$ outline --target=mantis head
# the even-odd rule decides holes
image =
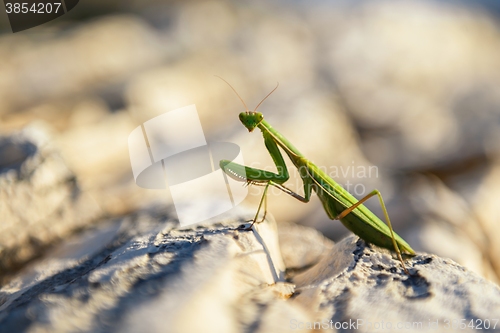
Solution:
[[[250,133],[261,123],[264,118],[262,113],[257,112],[258,107],[278,88],[279,84],[269,93],[262,100],[256,107],[253,111],[249,111],[248,108],[243,100],[234,88],[227,81],[220,77],[216,76],[228,84],[230,87],[236,94],[241,101],[244,106],[246,111],[240,113],[239,118],[243,125],[247,128]]]
[[[260,123],[263,119],[264,118],[262,113],[253,111],[244,111],[246,112],[242,112],[239,114],[239,118],[243,125],[247,128],[249,132],[252,132]]]

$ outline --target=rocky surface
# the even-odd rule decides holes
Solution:
[[[399,331],[419,331],[418,322],[425,328],[436,321],[442,330],[447,322],[463,318],[466,322],[498,318],[500,311],[500,288],[450,260],[423,253],[405,261],[412,276],[405,275],[400,264],[389,251],[368,245],[352,235],[333,246],[313,230],[303,227],[290,228],[283,234],[279,243],[275,221],[268,220],[249,231],[238,229],[245,217],[189,228],[179,229],[166,211],[156,210],[107,221],[77,237],[70,239],[22,272],[0,290],[0,332],[66,332],[70,331],[97,332],[281,332],[308,331],[311,325],[321,325],[322,330],[372,332],[375,325],[394,325],[416,325]],[[310,253],[301,242],[317,244]],[[284,263],[279,246],[289,265],[286,280]],[[356,329],[342,327],[349,323],[356,322]]]
[[[405,262],[411,276],[405,274],[390,252],[367,244],[356,236],[350,236],[337,243],[332,250],[324,254],[320,262],[310,269],[296,276],[293,281],[297,286],[293,301],[314,311],[317,322],[333,321],[333,327],[341,331],[351,332],[396,331],[414,332],[429,331],[474,331],[485,329],[483,325],[486,319],[496,319],[500,314],[500,287],[487,281],[451,260],[427,254],[419,254]],[[500,331],[497,325],[493,331]]]
[[[42,126],[32,126],[22,131],[9,136],[0,137],[0,281],[31,259],[41,255],[45,249],[77,230],[85,227],[101,213],[97,204],[88,194],[81,191],[79,187],[74,173],[70,171],[62,159],[58,150],[54,145],[46,129]]]
[[[282,301],[293,294],[293,286],[285,283],[284,277],[285,269],[278,245],[276,224],[269,222],[257,226],[254,231],[238,231],[241,221],[225,222],[179,230],[167,214],[156,212],[107,222],[56,249],[44,260],[37,262],[1,289],[0,330],[7,332],[21,331],[46,332],[88,331],[97,332],[111,331],[186,332],[202,331],[209,332],[236,332],[245,329],[273,331],[272,327],[281,323],[271,321],[288,313],[303,319],[308,318],[305,310]]]

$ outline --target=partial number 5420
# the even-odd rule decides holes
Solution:
[[[62,3],[34,3],[30,6],[30,4],[26,3],[5,3],[6,9],[7,14],[15,13],[13,14],[26,13],[42,14],[49,13],[58,13]]]

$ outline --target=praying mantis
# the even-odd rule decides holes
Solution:
[[[277,173],[245,166],[226,160],[221,160],[219,164],[222,170],[230,177],[236,180],[245,182],[249,185],[257,185],[265,187],[255,216],[251,224],[246,230],[250,230],[257,221],[263,202],[265,206],[263,221],[267,212],[267,193],[269,186],[273,186],[300,201],[306,203],[310,201],[313,189],[319,198],[328,217],[333,220],[339,220],[349,230],[367,242],[390,250],[395,251],[405,273],[410,275],[402,258],[402,252],[409,255],[415,255],[415,251],[411,247],[404,239],[394,232],[382,195],[378,190],[373,190],[359,201],[312,162],[304,157],[289,141],[265,120],[263,114],[257,111],[258,107],[277,89],[278,85],[259,103],[253,111],[249,111],[245,103],[234,88],[225,80],[219,77],[230,86],[244,105],[246,111],[240,113],[239,118],[243,125],[251,132],[256,128],[261,130],[265,145],[278,171]],[[288,170],[280,148],[282,149],[297,169],[303,183],[304,195],[302,196],[294,192],[283,185],[289,178]],[[362,204],[374,195],[378,197],[387,224],[383,223],[379,218]]]

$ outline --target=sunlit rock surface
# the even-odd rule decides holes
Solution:
[[[461,317],[464,321],[494,319],[500,312],[500,288],[450,260],[422,253],[405,261],[411,276],[405,274],[400,264],[389,251],[368,245],[356,236],[349,237],[334,245],[326,243],[322,236],[304,227],[292,228],[286,231],[279,243],[276,224],[270,220],[255,226],[253,230],[247,231],[239,228],[246,217],[179,229],[166,211],[155,210],[120,219],[104,221],[94,228],[65,242],[19,274],[0,290],[0,332],[62,332],[73,331],[96,332],[195,332],[282,332],[305,331],[312,327],[342,331],[343,324],[355,322],[356,331],[372,333],[374,325],[395,328],[412,322],[411,332],[416,332],[436,321],[441,329]],[[302,242],[316,242],[313,255],[304,249]],[[286,276],[285,266],[280,251],[291,265]]]
[[[81,191],[74,173],[70,171],[60,155],[58,149],[54,146],[47,129],[42,126],[32,126],[9,136],[0,137],[0,278],[3,279],[31,259],[41,255],[51,245],[60,241],[77,230],[86,226],[101,214],[97,204],[87,193]]]

